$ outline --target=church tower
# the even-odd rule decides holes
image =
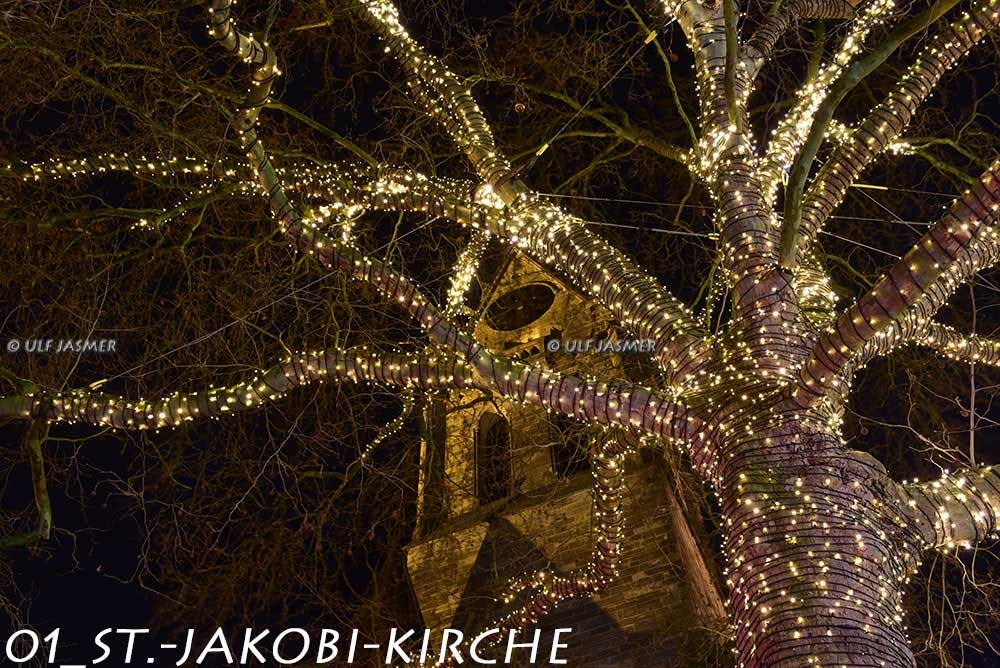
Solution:
[[[432,629],[457,628],[468,634],[485,629],[498,612],[505,583],[526,571],[546,567],[562,575],[589,562],[594,541],[593,507],[587,450],[595,433],[591,427],[479,391],[454,391],[433,400],[424,413],[417,531],[407,549],[407,568],[426,626]],[[559,638],[569,646],[559,654],[570,666],[620,668],[679,665],[681,646],[690,647],[693,628],[713,625],[724,612],[710,564],[706,564],[662,461],[636,456],[627,465],[624,538],[619,576],[600,596],[564,602],[542,622],[542,629],[573,628]],[[560,370],[602,377],[642,376],[642,355],[567,351],[565,342],[615,338],[610,313],[584,299],[526,256],[510,251],[494,272],[492,284],[482,291],[474,334],[493,351]]]

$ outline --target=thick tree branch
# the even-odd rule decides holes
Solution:
[[[796,22],[813,19],[846,19],[854,16],[854,8],[859,2],[847,0],[794,0],[790,5],[771,15],[760,25],[742,49],[741,57],[746,62],[749,76],[753,79],[770,56],[776,43]]]
[[[685,404],[634,384],[602,381],[546,370],[483,351],[471,362],[446,354],[428,352],[416,354],[377,354],[363,348],[307,352],[294,355],[252,375],[250,379],[230,386],[147,399],[132,400],[86,388],[64,393],[36,392],[0,397],[0,416],[55,422],[73,422],[131,430],[142,430],[175,427],[187,422],[251,410],[282,398],[291,389],[317,382],[332,381],[370,382],[392,387],[424,390],[447,389],[479,389],[582,420],[625,427],[690,447],[695,466],[706,473],[715,472],[714,454],[706,449],[704,423]]]
[[[0,397],[0,415],[49,422],[73,422],[131,430],[142,430],[176,427],[186,422],[256,409],[261,405],[281,399],[290,389],[327,380],[374,382],[396,387],[424,389],[459,389],[473,386],[473,371],[456,358],[428,353],[417,355],[395,354],[375,355],[364,347],[351,349],[310,352],[294,355],[252,375],[248,380],[228,386],[155,398],[131,400],[124,397],[101,393],[88,388],[62,393],[36,392]]]
[[[906,314],[907,309],[920,301],[921,297],[936,286],[952,286],[955,279],[948,277],[953,268],[960,268],[964,262],[963,255],[975,242],[994,246],[997,242],[996,222],[1000,213],[1000,160],[981,176],[977,184],[954,202],[950,209],[896,265],[863,297],[840,315],[830,329],[822,334],[798,373],[797,381],[790,387],[791,399],[801,407],[813,406],[844,383],[840,373],[856,352]]]
[[[965,470],[946,475],[938,480],[922,483],[914,482],[904,486],[905,494],[904,501],[917,531],[927,548],[948,549],[959,547],[970,547],[996,535],[1000,526],[1000,475],[993,466],[979,469]]]
[[[960,252],[959,256],[937,282],[930,286],[921,296],[887,327],[862,346],[841,372],[841,379],[848,383],[854,373],[876,357],[889,354],[897,347],[906,343],[919,343],[925,331],[937,326],[931,319],[947,301],[958,287],[978,272],[1000,262],[1000,242],[987,236],[978,238],[971,245]],[[984,351],[984,355],[992,356]],[[962,352],[959,347],[958,354]]]

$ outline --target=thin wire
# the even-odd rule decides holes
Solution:
[[[612,223],[592,221],[587,221],[586,224],[590,225],[614,227],[632,229],[640,231],[706,238],[716,238],[715,234],[691,232],[652,227],[645,227],[616,223]],[[898,260],[900,256],[876,247],[865,244],[849,238],[821,229],[821,233],[858,246],[870,250],[884,254]]]
[[[332,270],[327,273],[256,309],[215,329],[167,351],[152,359],[105,379],[102,384],[115,380],[121,377],[132,373],[179,351],[207,340],[237,324],[245,322],[247,318],[257,314],[313,286],[331,276],[340,272],[340,270]],[[422,224],[387,242],[369,253],[373,255],[384,249],[393,243],[431,224],[436,219],[430,218]]]
[[[714,238],[715,234],[693,232],[652,227],[645,227],[616,223],[591,221],[587,221],[586,224],[590,225],[631,229],[671,235],[707,238]]]
[[[684,208],[694,208],[708,210],[714,208],[704,205],[684,204],[668,202],[663,202],[648,200],[606,198],[591,196],[573,195],[552,193],[538,192],[539,195],[558,198],[574,199],[592,201],[603,201],[619,203],[638,204],[657,206],[668,206]]]
[[[867,192],[863,189],[859,191],[866,197],[891,216],[899,222],[903,222],[902,219],[889,208],[880,202]],[[914,229],[910,226],[913,231],[919,233],[919,230]]]
[[[715,238],[715,235],[707,233],[700,233],[651,227],[645,227],[616,223],[604,223],[593,221],[586,221],[588,225],[615,227],[683,236],[689,236],[705,238]],[[829,231],[820,229],[820,234],[832,237],[847,243],[888,256],[897,260],[902,259],[899,255],[855,240]],[[991,281],[981,274],[977,274],[976,279],[981,287],[1000,293],[1000,286]],[[885,222],[895,222],[881,219],[863,219]],[[932,223],[917,223],[920,224],[929,225]]]
[[[592,92],[587,99],[553,136],[538,149],[522,170],[525,174],[532,168],[539,158],[549,147],[555,141],[565,132],[568,127],[574,123],[600,93],[604,91],[645,48],[649,43],[653,41],[659,32],[664,30],[677,20],[676,17],[672,17],[661,26],[651,30],[642,43],[599,88]]]
[[[890,209],[877,200],[871,195],[866,192],[862,191],[862,193],[878,206],[890,214],[898,219],[899,217]],[[995,291],[1000,291],[1000,286],[997,285],[984,276],[979,275],[979,278],[986,286]],[[913,230],[915,231],[920,232],[917,230]]]
[[[820,233],[858,246],[864,248],[886,255],[895,259],[900,260],[901,256],[885,250],[859,242],[855,240],[825,230],[821,230]]]
[[[851,187],[858,188],[863,188],[879,190],[887,190],[912,193],[939,196],[949,198],[954,198],[956,194],[936,191],[931,191],[918,189],[887,186],[861,183],[851,184]]]
[[[714,207],[703,205],[645,200],[630,199],[608,198],[540,192],[539,195],[557,198],[574,199],[590,201],[602,201],[614,203],[639,204],[644,205],[706,210],[714,210]],[[878,222],[898,224],[931,226],[933,222],[923,221],[915,221],[899,219],[899,221],[882,218],[839,215],[831,215],[830,219],[849,220],[868,222]]]

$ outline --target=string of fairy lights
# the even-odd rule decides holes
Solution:
[[[857,351],[882,330],[891,327],[898,317],[927,293],[925,286],[936,286],[949,295],[959,283],[947,276],[959,270],[963,263],[955,263],[964,253],[973,252],[975,246],[994,248],[1000,245],[1000,230],[996,225],[1000,215],[1000,160],[996,160],[979,181],[956,200],[946,213],[862,299],[841,314],[832,327],[823,333],[799,374],[799,381],[792,392],[792,398],[805,407],[824,400],[826,390],[844,394],[840,387],[847,381],[840,373]]]
[[[862,50],[869,35],[886,20],[895,7],[895,0],[880,0],[865,5],[851,24],[848,32],[831,60],[817,72],[816,76],[797,92],[796,103],[774,131],[759,169],[762,190],[769,206],[773,206],[777,192],[782,180],[809,132],[813,117],[825,98],[825,94],[830,85],[841,75],[846,67]]]
[[[605,426],[592,464],[596,538],[590,562],[564,576],[548,568],[512,581],[504,602],[515,607],[497,622],[505,630],[529,627],[562,602],[605,590],[618,572],[624,535],[624,469],[631,436],[644,435],[643,445],[675,444],[686,449],[695,470],[710,484],[722,509],[729,605],[739,666],[828,666],[823,647],[848,646],[897,666],[909,665],[901,592],[926,549],[954,549],[996,535],[1000,521],[1000,476],[991,467],[945,474],[939,481],[893,483],[877,461],[846,446],[841,435],[842,403],[849,393],[851,377],[867,360],[905,342],[920,342],[951,358],[1000,366],[1000,344],[930,320],[960,282],[999,259],[1000,161],[996,162],[860,300],[840,313],[820,259],[806,249],[794,276],[776,269],[779,217],[773,205],[781,181],[829,88],[895,11],[892,0],[869,2],[850,22],[843,42],[804,87],[762,153],[754,144],[744,109],[759,67],[745,45],[734,69],[722,9],[687,0],[662,2],[668,18],[678,21],[693,51],[703,132],[688,161],[715,198],[720,281],[734,300],[733,318],[715,337],[645,270],[588,230],[587,225],[517,179],[466,84],[408,35],[394,2],[357,0],[401,67],[416,98],[470,159],[480,183],[440,178],[390,166],[273,166],[255,127],[279,71],[272,47],[235,26],[231,0],[211,0],[208,29],[221,46],[248,64],[251,82],[233,121],[248,164],[237,168],[180,158],[157,159],[112,154],[29,165],[20,176],[29,180],[76,177],[109,171],[200,180],[186,198],[158,217],[138,220],[137,228],[156,228],[191,201],[235,184],[235,193],[263,195],[287,243],[331,269],[374,286],[422,327],[430,343],[414,351],[356,348],[291,354],[233,385],[134,401],[88,389],[0,398],[0,414],[128,429],[159,429],[250,410],[311,382],[371,383],[401,391],[401,414],[381,429],[360,455],[367,462],[378,444],[403,427],[421,392],[475,389]],[[560,271],[578,290],[602,303],[628,331],[655,340],[664,382],[657,388],[566,373],[503,357],[487,349],[463,327],[464,301],[491,239],[498,239]],[[862,169],[884,150],[909,150],[898,133],[946,70],[1000,21],[996,0],[981,0],[951,25],[950,33],[926,46],[899,86],[923,86],[881,107],[905,122],[830,126],[832,152],[807,195],[803,236],[815,236]],[[470,228],[470,241],[458,255],[442,310],[403,274],[359,249],[355,223],[371,210],[407,210],[450,218]],[[300,212],[290,193],[307,203]],[[797,303],[820,315],[802,315]]]
[[[818,172],[805,195],[798,248],[800,254],[808,252],[809,245],[846,195],[847,185],[855,182],[864,168],[881,152],[900,145],[899,138],[908,126],[919,105],[927,99],[945,74],[959,63],[966,54],[1000,26],[1000,4],[995,0],[977,0],[953,22],[947,24],[927,41],[891,91],[855,128],[848,139],[835,147],[827,161]]]
[[[618,576],[624,532],[624,520],[621,510],[626,489],[625,478],[626,456],[634,449],[622,435],[611,435],[591,458],[591,471],[594,481],[594,523],[597,537],[588,563],[563,577],[547,569],[528,572],[510,581],[501,599],[506,605],[527,597],[525,602],[498,620],[494,625],[500,632],[496,637],[497,643],[511,632],[520,630],[539,621],[560,603],[576,598],[588,596],[604,591]]]

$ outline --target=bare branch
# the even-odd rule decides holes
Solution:
[[[736,66],[740,49],[737,32],[736,19],[737,8],[734,0],[723,0],[723,6],[725,37],[725,59],[724,92],[730,125],[743,133],[743,118],[740,112],[736,86]]]
[[[32,532],[0,537],[0,547],[18,547],[49,539],[53,523],[52,518],[52,509],[46,480],[44,456],[41,448],[48,437],[49,424],[44,420],[33,420],[28,424],[24,439],[24,449],[30,465],[33,494],[38,515],[37,529]]]

